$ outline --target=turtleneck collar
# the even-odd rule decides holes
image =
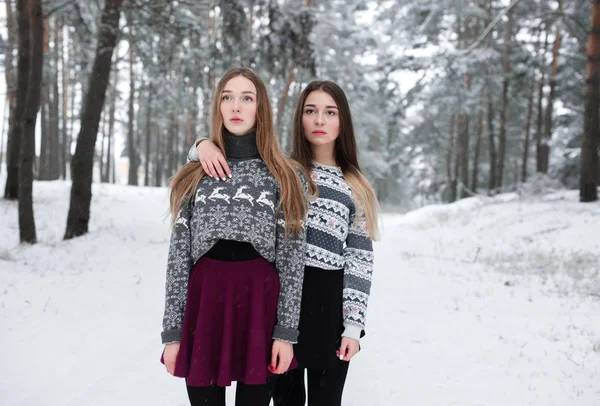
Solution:
[[[260,157],[256,143],[256,132],[254,131],[248,134],[239,136],[231,133],[224,127],[223,130],[223,139],[225,144],[226,154],[227,158],[242,159],[255,158]]]

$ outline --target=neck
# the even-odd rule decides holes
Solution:
[[[337,163],[335,159],[334,146],[336,145],[333,143],[323,145],[313,145],[312,147],[313,157],[313,161],[324,165],[333,166],[337,166]]]
[[[225,146],[225,150],[227,158],[244,159],[260,157],[256,143],[256,133],[253,131],[245,135],[235,135],[231,133],[225,128],[223,128],[223,139]]]

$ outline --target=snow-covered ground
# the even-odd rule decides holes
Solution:
[[[579,204],[576,192],[559,192],[531,197],[504,194],[493,199],[478,197],[443,206],[431,206],[403,215],[384,215],[384,240],[376,245],[376,266],[363,349],[351,363],[344,400],[346,406],[418,406],[537,405],[541,406],[600,405],[600,204]],[[89,235],[63,242],[70,188],[69,182],[35,182],[35,214],[39,245],[29,246],[18,245],[17,202],[0,202],[0,405],[58,405],[187,405],[183,381],[168,375],[159,361],[164,275],[169,236],[166,189],[117,186],[95,184]]]

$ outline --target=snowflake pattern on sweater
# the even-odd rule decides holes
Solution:
[[[368,233],[364,215],[357,214],[351,190],[344,177],[341,168],[321,164],[314,162],[310,176],[319,189],[319,197],[311,202],[308,214],[306,234],[306,252],[305,265],[328,270],[344,269],[343,314],[345,330],[344,335],[357,339],[365,328],[367,307],[371,286],[374,260],[373,243]],[[188,161],[200,161],[195,143],[189,150]],[[209,138],[199,138],[204,141]]]
[[[344,269],[343,316],[346,329],[350,326],[365,330],[366,314],[372,279],[374,258],[372,241],[368,233],[364,215],[357,214],[350,187],[345,180],[341,168],[314,163],[310,176],[319,189],[319,197],[311,202],[307,223],[307,244],[306,265],[326,269]]]
[[[305,221],[300,233],[296,235],[285,235],[285,221],[279,205],[280,188],[261,158],[239,160],[235,159],[227,160],[232,172],[232,178],[225,183],[207,176],[203,177],[192,199],[182,207],[173,226],[168,257],[162,339],[163,343],[180,341],[189,275],[194,263],[220,239],[248,242],[268,261],[274,263],[280,279],[280,292],[277,308],[277,323],[273,334],[274,338],[293,343],[297,342],[305,251]],[[306,179],[300,174],[308,203],[308,185]]]

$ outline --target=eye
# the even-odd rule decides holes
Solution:
[[[225,101],[227,101],[231,99],[231,96],[227,95],[223,95],[225,96],[222,96],[222,100]]]
[[[314,110],[312,109],[305,109],[305,114],[313,114],[314,112]]]
[[[254,99],[250,96],[246,96],[242,99],[246,102],[252,102],[253,100]]]
[[[326,114],[330,116],[335,116],[336,114],[337,113],[333,110],[328,110]]]

